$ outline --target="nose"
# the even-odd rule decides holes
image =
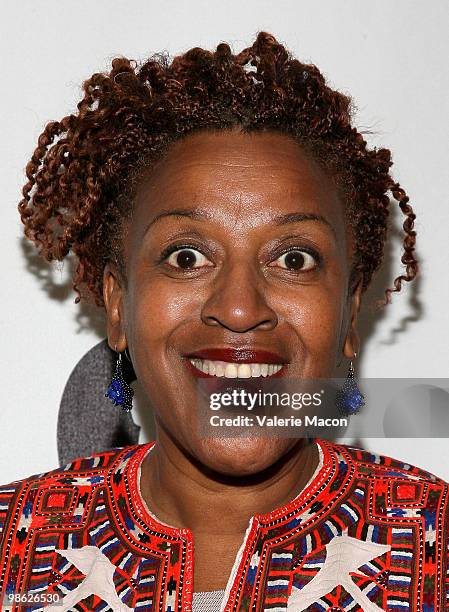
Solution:
[[[279,321],[275,311],[267,303],[264,279],[245,262],[239,261],[222,269],[219,275],[215,277],[210,294],[203,307],[201,313],[202,320],[205,324],[213,326],[221,326],[231,331],[242,333],[253,330],[273,330]]]

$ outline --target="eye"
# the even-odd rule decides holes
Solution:
[[[301,249],[295,248],[283,253],[275,262],[279,262],[279,267],[296,272],[310,271],[317,267],[320,261],[318,254]]]
[[[177,247],[172,249],[166,260],[168,264],[176,268],[187,270],[203,267],[211,264],[209,260],[198,250],[190,247]]]

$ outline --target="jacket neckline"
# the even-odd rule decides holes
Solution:
[[[128,454],[112,472],[117,472],[117,468],[122,471],[123,481],[125,485],[127,500],[130,506],[131,514],[137,515],[148,529],[155,534],[188,541],[192,541],[192,534],[189,529],[175,527],[165,524],[152,513],[147,506],[141,494],[140,487],[140,478],[142,465],[145,458],[155,446],[156,442],[152,442],[138,446],[131,447]],[[283,521],[307,506],[309,500],[326,488],[338,468],[338,464],[342,457],[337,458],[336,445],[322,439],[314,439],[321,451],[322,457],[322,465],[314,477],[293,500],[265,514],[255,514],[251,519],[251,523],[255,521],[259,524],[267,525]],[[348,455],[344,460],[350,462]]]

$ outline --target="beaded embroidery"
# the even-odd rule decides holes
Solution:
[[[267,610],[293,612],[357,611],[366,610],[441,612],[449,609],[448,550],[449,509],[446,483],[425,471],[386,457],[320,440],[324,464],[312,482],[294,501],[266,515],[254,515],[222,604],[222,612],[243,612]],[[103,610],[144,610],[150,612],[192,612],[193,581],[193,539],[188,529],[177,529],[161,523],[147,511],[138,491],[138,469],[153,444],[148,444],[110,451],[74,461],[63,468],[0,487],[0,591],[14,593],[40,593],[49,591],[60,595],[63,605],[53,608],[60,611],[75,609],[96,612]],[[25,611],[43,610],[42,604],[27,605]],[[2,610],[19,610],[4,604]]]

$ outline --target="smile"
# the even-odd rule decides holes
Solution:
[[[204,374],[211,376],[226,378],[246,378],[269,377],[279,372],[282,368],[284,364],[250,363],[233,363],[222,361],[209,360],[196,358],[190,358],[189,361],[194,367]]]

